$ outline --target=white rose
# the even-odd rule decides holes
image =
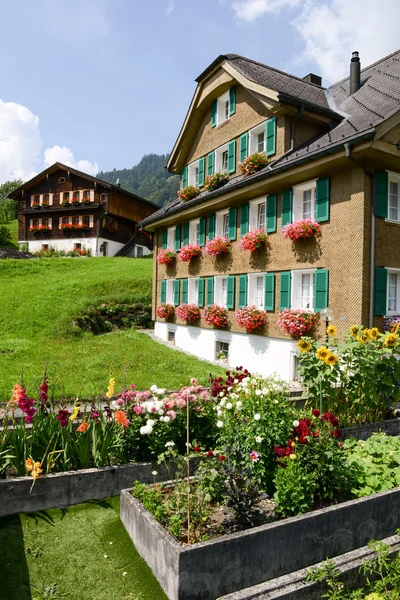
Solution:
[[[151,434],[153,430],[151,426],[149,425],[145,425],[140,428],[140,431],[141,435],[149,435]]]
[[[229,393],[232,389],[232,386],[230,386],[227,388],[227,389]]]
[[[155,392],[157,390],[157,386],[156,385],[152,385],[150,388],[150,389],[151,392]]]
[[[175,443],[173,441],[169,441],[164,445],[167,447],[171,447],[175,446]]]
[[[163,418],[164,422],[166,422],[166,423],[170,421],[170,417],[167,415],[164,417]]]
[[[257,389],[255,393],[256,393],[257,396],[261,396],[262,395],[262,391],[258,389]]]
[[[162,409],[161,408],[158,412],[159,415],[163,415],[164,414],[164,410]]]
[[[223,421],[219,420],[217,423],[217,427],[220,428],[222,428],[224,424]]]
[[[217,416],[220,416],[218,417],[222,416],[223,412],[220,410],[217,411]]]
[[[226,399],[224,398],[220,401],[219,405],[220,403],[220,406],[225,406],[226,402]]]
[[[162,389],[158,389],[159,396],[160,395],[165,395],[165,391],[166,391],[163,387]]]
[[[233,406],[232,403],[228,402],[226,405],[226,409],[229,410],[231,410]]]
[[[243,405],[241,401],[239,401],[236,404],[237,411],[238,410],[240,411]]]
[[[239,383],[239,380],[238,379],[234,379],[234,383],[237,384]]]
[[[155,422],[153,421],[155,420],[150,419],[148,420],[147,420],[146,424],[151,427],[153,427]]]
[[[258,413],[254,415],[254,420],[259,421],[261,417],[260,414],[258,414]]]
[[[298,420],[294,420],[293,423],[293,427],[297,428],[299,426],[299,422]]]
[[[223,391],[222,390],[219,394],[219,395],[221,398],[225,396],[223,395],[225,395]]]
[[[255,440],[257,443],[261,443],[263,440],[264,439],[259,436],[256,436]]]

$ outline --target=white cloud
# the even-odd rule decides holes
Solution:
[[[238,18],[248,22],[251,22],[268,13],[274,13],[285,7],[293,7],[298,5],[302,0],[234,0],[232,3],[232,7],[235,13]]]
[[[61,162],[89,174],[94,175],[99,171],[98,165],[87,160],[76,160],[72,151],[66,147],[56,146],[46,149],[43,154],[41,150],[43,143],[39,126],[39,118],[24,106],[11,102],[5,102],[0,99],[0,184],[8,180],[20,178],[25,181],[32,177],[55,162]]]
[[[169,0],[165,15],[168,16],[173,12],[174,8],[174,0]]]
[[[76,160],[72,151],[69,148],[56,145],[45,150],[44,157],[45,169],[56,162],[60,162],[66,165],[84,172],[91,175],[96,175],[99,171],[98,163],[91,163],[90,161],[82,159],[80,160]]]

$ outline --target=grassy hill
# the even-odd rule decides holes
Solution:
[[[97,306],[103,302],[129,303],[150,300],[152,269],[152,259],[109,258],[98,257],[87,259],[60,258],[56,259],[11,260],[0,261],[1,310],[0,315],[0,400],[7,400],[10,396],[12,388],[22,375],[29,392],[33,394],[46,366],[55,397],[74,398],[78,393],[82,399],[105,391],[111,373],[116,379],[116,390],[121,387],[125,378],[127,384],[135,383],[139,389],[145,389],[154,383],[162,387],[175,388],[195,375],[204,384],[207,380],[211,365],[152,341],[146,334],[131,330],[118,331],[99,336],[87,332],[80,337],[74,336],[71,324],[73,317],[81,313],[89,306]],[[220,369],[214,367],[212,371],[220,373]]]
[[[13,248],[18,250],[19,249],[18,240],[18,221],[16,218],[15,220],[4,223],[2,225],[7,227],[10,231],[11,232],[12,238],[11,242],[5,243],[0,244],[0,246],[5,247]]]

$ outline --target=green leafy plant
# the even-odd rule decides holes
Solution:
[[[283,459],[282,468],[277,470],[274,482],[276,490],[273,498],[277,505],[275,510],[276,514],[286,517],[301,514],[308,511],[314,503],[314,494],[317,488],[315,476],[303,467],[301,461],[297,458],[296,454],[293,454]]]

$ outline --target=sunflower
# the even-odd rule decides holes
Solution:
[[[355,337],[357,336],[360,329],[360,326],[356,325],[352,325],[349,330],[351,336]]]
[[[317,358],[321,360],[325,360],[330,353],[329,349],[325,346],[321,346],[316,352],[316,354]]]
[[[301,339],[297,342],[297,346],[302,353],[305,353],[309,351],[311,347],[311,343],[307,340],[305,339]]]
[[[395,347],[397,344],[399,336],[398,334],[390,333],[388,333],[386,337],[384,342],[384,346],[391,347]]]
[[[334,354],[335,353],[330,353],[324,360],[325,363],[331,366],[335,365],[338,361],[338,355]]]
[[[379,334],[379,329],[375,327],[373,327],[373,328],[369,330],[370,334],[372,339],[376,340]]]
[[[361,335],[357,337],[357,340],[360,342],[358,343],[364,344],[370,341],[372,337],[370,331],[371,330],[366,329],[362,331]]]
[[[329,325],[326,329],[326,332],[328,336],[332,337],[336,336],[337,332],[337,327],[333,325]]]

